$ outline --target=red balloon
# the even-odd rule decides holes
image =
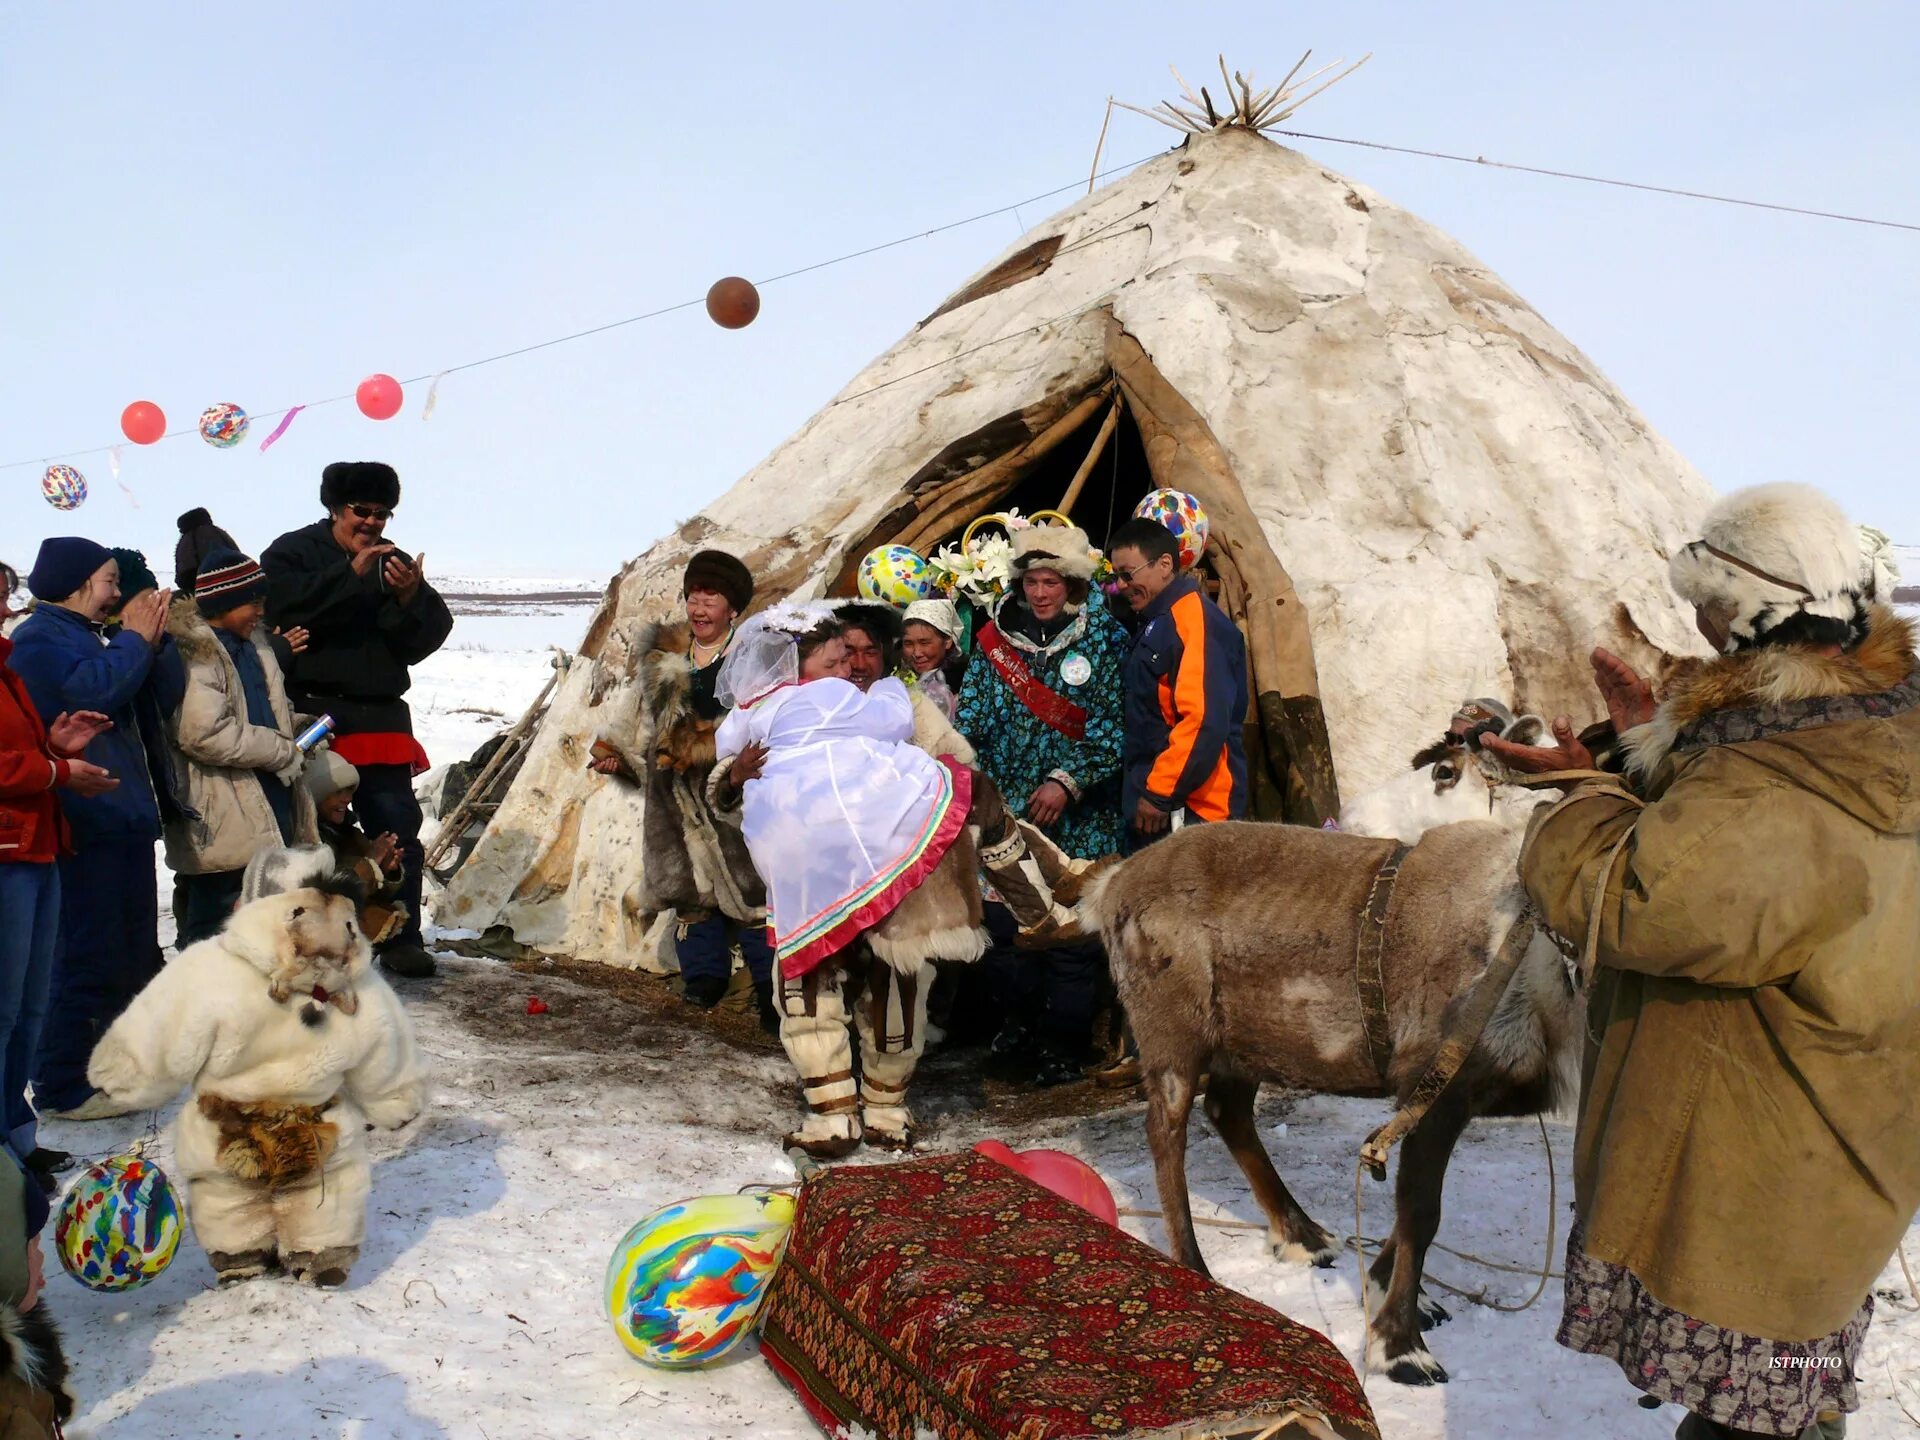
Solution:
[[[989,1140],[976,1144],[975,1151],[1024,1175],[1031,1180],[1083,1209],[1109,1225],[1118,1226],[1118,1209],[1106,1184],[1092,1167],[1076,1157],[1061,1151],[1041,1148],[1015,1152],[998,1140]]]
[[[388,420],[401,410],[403,399],[402,385],[396,379],[383,373],[376,373],[363,380],[357,388],[355,396],[357,406],[364,415],[373,420]]]
[[[752,283],[742,277],[730,276],[717,281],[710,289],[706,298],[706,309],[711,319],[724,328],[735,329],[744,328],[756,318],[760,308],[760,300],[757,290]]]
[[[131,403],[124,409],[121,418],[121,428],[127,439],[136,444],[147,445],[154,443],[164,436],[166,427],[165,417],[160,408],[151,402],[142,400]]]

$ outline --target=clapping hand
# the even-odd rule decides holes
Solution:
[[[309,646],[311,637],[309,631],[305,627],[295,626],[283,630],[276,627],[272,633],[285,642],[291,654],[298,656],[305,652]]]
[[[1650,685],[1622,660],[1601,647],[1592,652],[1591,661],[1596,683],[1605,704],[1616,735],[1625,735],[1629,730],[1653,720],[1657,706]]]
[[[64,788],[81,797],[93,797],[107,793],[117,788],[120,782],[104,768],[85,761],[76,759],[68,762],[69,774]]]
[[[400,871],[403,863],[398,848],[399,844],[397,836],[391,832],[386,832],[372,841],[372,858],[382,871],[388,874],[394,874]]]
[[[159,645],[173,594],[171,590],[144,591],[127,603],[121,613],[121,630],[138,635],[150,645]]]
[[[49,738],[55,753],[64,756],[80,756],[93,739],[113,728],[113,721],[103,713],[91,711],[62,712],[49,727]]]

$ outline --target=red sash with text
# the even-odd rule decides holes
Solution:
[[[1034,677],[1024,660],[990,620],[977,633],[977,641],[993,666],[1015,696],[1036,718],[1073,741],[1084,739],[1087,713],[1083,708],[1061,696]]]

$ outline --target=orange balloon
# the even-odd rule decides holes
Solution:
[[[165,418],[160,408],[151,402],[143,400],[131,403],[124,409],[121,419],[121,429],[128,440],[141,445],[149,445],[161,439],[165,432]]]
[[[707,313],[716,324],[729,329],[740,329],[750,324],[759,313],[760,299],[756,288],[750,281],[737,276],[730,276],[717,281],[710,289],[706,298]]]

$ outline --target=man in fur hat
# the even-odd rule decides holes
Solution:
[[[1520,867],[1529,894],[1557,934],[1588,940],[1590,1035],[1575,1160],[1577,1222],[1569,1243],[1561,1344],[1615,1361],[1636,1387],[1688,1410],[1681,1437],[1837,1435],[1857,1401],[1855,1379],[1875,1282],[1920,1206],[1920,1139],[1910,1100],[1920,1081],[1920,994],[1915,985],[1914,935],[1920,932],[1920,674],[1912,625],[1875,601],[1887,581],[1833,502],[1803,486],[1771,485],[1726,495],[1670,563],[1671,582],[1718,656],[1679,668],[1660,699],[1619,659],[1595,651],[1595,672],[1625,759],[1625,777],[1589,775],[1533,820]],[[1484,748],[1523,771],[1591,771],[1593,757],[1562,716],[1553,747],[1529,748],[1489,736]]]
[[[335,462],[324,469],[319,495],[326,517],[278,538],[264,554],[269,624],[281,629],[304,628],[307,647],[292,659],[288,688],[297,709],[335,717],[334,750],[360,772],[354,811],[367,834],[396,833],[407,875],[401,894],[410,916],[403,930],[379,949],[381,963],[393,974],[411,977],[432,976],[436,967],[420,940],[423,849],[418,839],[423,817],[411,784],[429,763],[414,734],[405,695],[411,684],[409,668],[434,654],[447,640],[454,621],[443,599],[424,579],[424,556],[411,558],[384,537],[401,496],[400,478],[391,466],[378,462]]]
[[[751,976],[763,1029],[779,1026],[773,1000],[773,953],[766,936],[765,891],[740,833],[738,814],[715,810],[706,785],[715,762],[714,734],[726,711],[715,695],[715,683],[739,618],[752,601],[755,580],[740,559],[719,550],[702,550],[690,558],[683,577],[683,620],[643,625],[625,638],[637,684],[629,695],[633,710],[605,729],[593,746],[593,769],[644,788],[643,862],[638,903],[643,914],[674,913],[678,919],[676,946],[686,1001],[704,1009],[717,1005],[728,988],[736,945]]]

